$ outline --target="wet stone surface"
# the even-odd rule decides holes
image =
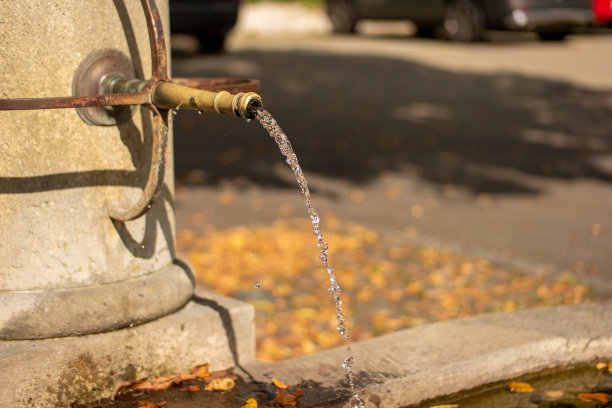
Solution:
[[[247,382],[239,378],[235,383],[235,387],[229,391],[205,391],[205,381],[200,379],[196,380],[189,380],[168,389],[159,391],[133,391],[118,395],[114,401],[106,399],[85,404],[70,405],[75,408],[88,408],[92,407],[109,408],[129,408],[140,407],[153,408],[157,406],[163,406],[175,408],[200,407],[215,408],[242,407],[249,398],[255,398],[261,406],[272,406],[276,391],[272,384],[259,384]],[[147,406],[146,402],[152,405]]]
[[[243,407],[254,408],[255,406],[247,402],[251,399],[255,399],[258,407],[289,407],[294,406],[303,408],[324,406],[329,407],[340,406],[352,396],[348,390],[336,390],[330,387],[324,387],[318,383],[310,381],[296,386],[291,386],[285,390],[278,390],[271,384],[253,383],[238,379],[233,390],[227,391],[206,391],[202,381],[187,381],[182,385],[160,391],[135,391],[119,395],[115,400],[105,399],[84,404],[78,403],[69,404],[69,408],[156,408],[160,407],[175,408],[238,408]],[[278,397],[285,403],[280,403],[277,398],[279,394],[290,398]],[[292,397],[296,397],[294,401]]]

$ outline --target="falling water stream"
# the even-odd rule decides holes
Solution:
[[[305,177],[290,143],[287,137],[276,121],[269,112],[262,108],[257,108],[255,112],[257,119],[273,138],[277,144],[287,163],[291,168],[304,195],[308,214],[311,220],[313,233],[317,240],[317,244],[320,250],[320,259],[323,263],[328,274],[330,285],[328,291],[333,297],[336,306],[337,330],[346,342],[347,351],[347,355],[342,365],[346,371],[350,387],[356,402],[353,408],[363,408],[364,404],[356,390],[353,371],[354,358],[351,353],[350,340],[349,334],[346,325],[346,321],[342,309],[342,301],[340,298],[341,289],[338,283],[333,269],[328,261],[328,244],[323,235],[320,229],[320,220],[319,216],[313,207],[311,195]]]

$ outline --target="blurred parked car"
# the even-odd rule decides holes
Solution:
[[[226,36],[236,23],[239,7],[239,0],[169,0],[170,14],[170,27],[172,33],[178,33],[191,34],[196,36],[200,42],[202,50],[208,52],[217,52],[222,50]]]
[[[570,33],[572,26],[590,25],[594,20],[591,0],[327,0],[327,10],[335,31],[345,33],[354,32],[356,24],[361,19],[379,19],[409,20],[417,25],[420,36],[431,36],[437,33],[450,40],[463,41],[473,41],[484,40],[486,30],[491,29],[536,31],[543,40],[560,40]]]

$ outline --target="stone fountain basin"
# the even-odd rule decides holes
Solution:
[[[300,407],[350,407],[352,403],[346,376],[341,364],[347,354],[345,346],[275,363],[255,362],[254,309],[246,303],[198,290],[193,300],[179,312],[152,322],[112,332],[69,338],[34,341],[4,342],[0,344],[0,382],[12,393],[0,393],[1,406],[58,407],[76,400],[83,402],[108,397],[118,383],[146,376],[155,377],[189,371],[195,365],[210,361],[212,371],[234,367],[234,373],[248,382],[271,384],[272,377],[305,389],[305,394],[300,399]],[[426,325],[356,343],[351,346],[358,391],[368,407],[404,407],[553,368],[560,368],[597,360],[612,361],[612,304],[568,306],[489,314]]]
[[[407,406],[506,380],[556,367],[564,367],[600,359],[609,361],[612,357],[612,303],[599,305],[567,306],[519,311],[507,313],[495,313],[431,324],[352,344],[351,348],[356,360],[354,368],[360,394],[368,407],[386,408]],[[346,356],[346,349],[341,347],[271,364],[256,362],[243,367],[257,379],[268,383],[274,376],[290,384],[300,384],[306,391],[300,406],[351,406],[350,396],[341,363]]]

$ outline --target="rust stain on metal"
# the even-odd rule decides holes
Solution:
[[[47,109],[70,108],[92,107],[111,106],[117,106],[141,104],[148,102],[150,99],[150,91],[133,94],[115,94],[90,96],[70,97],[32,98],[0,99],[0,110],[28,110]]]
[[[167,66],[168,68],[166,47],[162,24],[158,9],[154,0],[140,0],[145,14],[148,28],[150,45],[152,54],[152,79],[156,82],[160,80],[168,80],[168,77]]]

